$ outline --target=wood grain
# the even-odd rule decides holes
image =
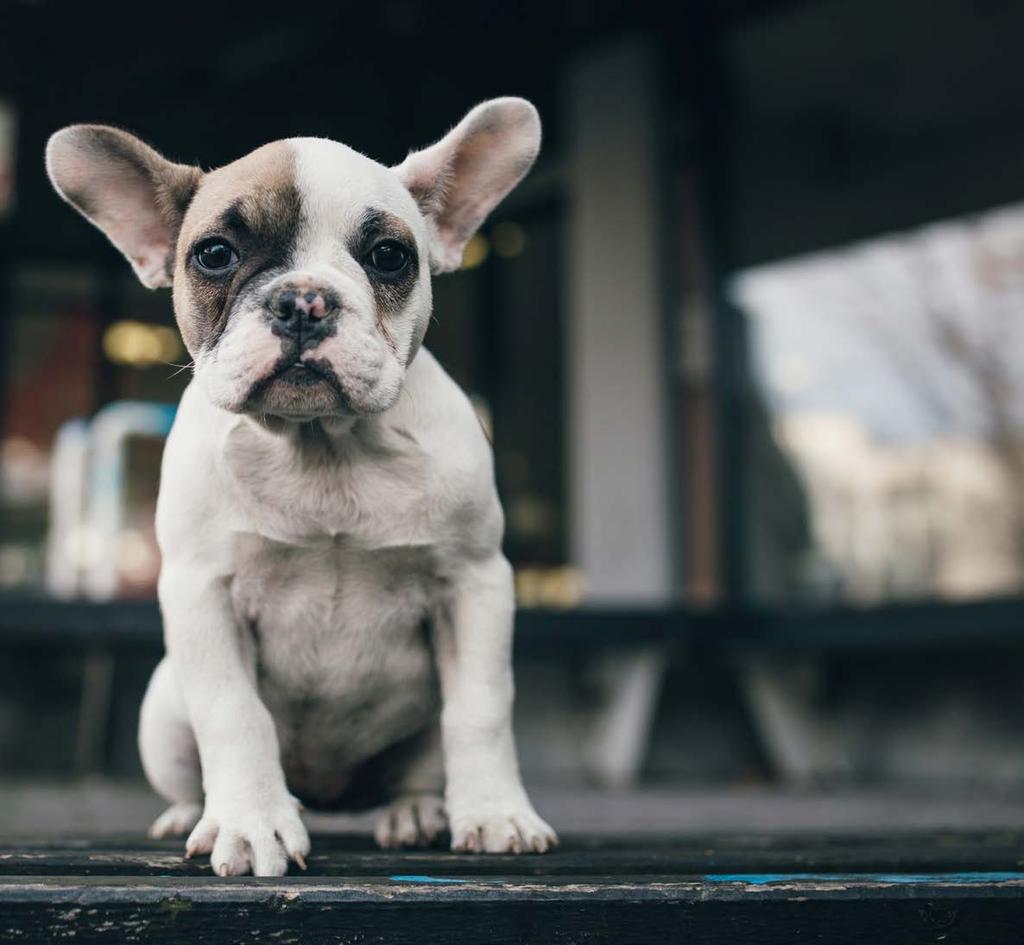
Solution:
[[[900,837],[736,836],[638,842],[627,838],[599,842],[571,838],[559,852],[543,857],[480,857],[435,851],[393,854],[374,852],[363,837],[318,837],[308,874],[276,880],[214,878],[205,863],[182,860],[177,844],[118,841],[15,845],[0,850],[0,942],[37,943],[282,943],[548,943],[795,943],[1016,943],[1024,934],[1024,835],[1005,832],[984,834],[910,834]]]

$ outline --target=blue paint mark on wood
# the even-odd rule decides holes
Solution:
[[[505,881],[501,879],[485,879],[475,877],[471,879],[440,877],[436,877],[423,874],[396,874],[388,877],[391,881],[400,882],[428,884],[460,884],[471,883],[475,885],[485,884],[496,885],[503,885]]]
[[[1024,872],[965,872],[957,873],[882,874],[870,873],[811,873],[733,874],[705,874],[703,880],[710,883],[741,883],[749,885],[768,885],[778,883],[811,882],[871,882],[891,884],[918,884],[922,883],[963,885],[968,884],[986,884],[1024,881]]]
[[[398,874],[389,876],[390,880],[398,882],[405,882],[435,884],[459,884],[467,882],[463,879],[439,877],[434,877],[426,875],[410,874]]]

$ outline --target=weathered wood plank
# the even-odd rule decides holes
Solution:
[[[152,943],[173,942],[230,944],[251,942],[318,943],[497,943],[706,943],[741,942],[757,945],[794,942],[865,943],[1013,943],[1024,928],[1024,879],[964,881],[934,876],[923,882],[884,881],[868,877],[627,883],[474,881],[452,884],[376,879],[331,884],[311,879],[280,881],[181,879],[55,881],[0,881],[0,942]]]
[[[559,852],[541,857],[460,856],[441,850],[395,854],[373,851],[367,837],[319,836],[308,873],[275,880],[212,877],[204,861],[183,861],[178,843],[117,841],[19,844],[0,849],[0,943],[218,943],[397,943],[494,943],[621,944],[673,942],[758,945],[793,942],[1010,945],[1024,939],[1024,835],[1003,831],[978,834],[945,834],[725,837],[649,840],[569,840]]]
[[[752,872],[951,872],[1024,870],[1024,834],[1013,830],[981,833],[919,833],[879,836],[851,834],[825,837],[818,835],[731,836],[592,840],[568,836],[556,852],[540,857],[459,855],[440,849],[397,853],[378,851],[366,836],[315,835],[309,875],[352,876],[443,873],[454,876],[633,876]],[[182,841],[138,841],[117,838],[91,842],[39,842],[0,846],[0,876],[211,875],[206,858],[184,859]]]

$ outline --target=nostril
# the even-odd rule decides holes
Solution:
[[[289,320],[295,313],[296,294],[291,291],[285,291],[279,298],[277,304],[277,315],[278,319],[285,321]]]
[[[307,314],[310,320],[317,321],[325,317],[326,313],[326,303],[321,293],[313,291],[309,291],[303,296],[302,307]]]

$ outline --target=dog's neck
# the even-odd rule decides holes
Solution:
[[[274,435],[300,444],[310,439],[321,439],[325,437],[335,440],[353,435],[357,425],[361,423],[361,418],[354,416],[325,416],[299,420],[272,415],[266,415],[259,417],[249,417],[251,421]]]
[[[245,418],[245,422],[257,428],[271,439],[275,451],[283,447],[303,464],[310,461],[318,465],[350,450],[366,431],[358,429],[372,425],[361,418],[328,416],[299,420],[294,420],[276,416],[250,417]]]
[[[386,414],[364,417],[321,417],[308,420],[296,421],[273,416],[261,417],[246,417],[243,422],[267,437],[272,449],[277,450],[283,448],[302,467],[339,463],[358,455],[396,456],[418,451],[418,442],[412,434],[386,421]]]

